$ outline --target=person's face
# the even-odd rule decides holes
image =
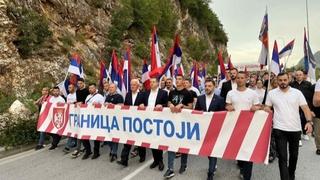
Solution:
[[[257,88],[259,88],[259,89],[263,87],[263,84],[261,80],[257,81]]]
[[[137,81],[132,81],[130,84],[131,88],[130,86],[132,92],[136,92],[139,88],[139,85]]]
[[[109,87],[109,83],[107,82],[106,81],[103,85],[103,90],[107,92],[108,92]]]
[[[162,89],[163,88],[165,87],[165,81],[161,81],[160,85]]]
[[[181,76],[177,76],[176,79],[176,85],[180,87],[183,86],[183,78]]]
[[[47,88],[43,88],[41,92],[43,94],[41,95],[47,96],[49,93],[49,89]]]
[[[206,82],[205,85],[205,93],[208,95],[212,94],[214,90],[214,86],[212,82]]]
[[[109,87],[109,93],[112,94],[116,93],[116,90],[117,88],[115,84],[111,84]],[[132,88],[132,83],[131,86]]]
[[[191,83],[187,80],[185,80],[184,83],[184,87],[187,89],[191,87]]]
[[[238,74],[236,78],[236,82],[238,87],[244,87],[246,84],[247,79],[245,74],[241,73],[239,74]]]
[[[58,89],[53,89],[52,94],[53,96],[58,97],[60,94],[60,90]]]
[[[96,87],[94,85],[90,85],[92,86],[89,86],[89,93],[92,94],[96,93]]]
[[[159,86],[159,85],[158,81],[154,78],[151,78],[150,81],[150,85],[152,90],[156,90]]]
[[[304,75],[302,71],[297,71],[296,74],[296,80],[300,82],[301,81],[304,79]]]
[[[287,75],[281,75],[283,76],[279,76],[277,79],[278,83],[278,86],[282,89],[286,89],[288,87],[289,83],[289,79]]]
[[[167,80],[166,82],[166,86],[169,90],[172,86],[172,80]]]
[[[269,76],[270,75],[266,74],[264,76],[263,74],[263,79],[266,80],[268,80]]]
[[[85,86],[84,82],[82,81],[78,81],[77,84],[80,89],[83,89]]]
[[[238,72],[237,74],[237,71],[234,69],[230,71],[230,78],[233,80],[235,80],[237,76]]]
[[[250,78],[250,82],[249,82],[251,87],[252,87],[256,86],[256,82],[255,78]]]
[[[75,89],[74,85],[72,84],[71,83],[68,87],[68,91],[71,93],[74,93]]]

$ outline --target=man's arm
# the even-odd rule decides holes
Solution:
[[[313,99],[313,104],[315,107],[319,107],[320,105],[320,91],[316,91],[314,94]]]
[[[309,105],[303,105],[301,106],[300,106],[303,111],[306,118],[307,122],[304,128],[306,131],[306,133],[311,133],[313,131],[312,126],[313,125],[312,122],[312,115],[310,110],[308,106]]]

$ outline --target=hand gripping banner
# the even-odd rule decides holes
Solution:
[[[74,137],[81,139],[86,139],[104,141],[110,141],[156,149],[186,153],[196,155],[216,157],[226,159],[250,161],[257,163],[268,163],[269,144],[272,124],[272,114],[262,111],[252,112],[248,111],[220,112],[205,112],[188,110],[184,110],[180,113],[171,113],[170,109],[164,108],[160,110],[151,108],[140,109],[135,106],[105,105],[83,105],[55,104],[47,103],[42,106],[38,122],[38,131]]]

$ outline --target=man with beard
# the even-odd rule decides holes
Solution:
[[[206,112],[223,111],[225,108],[225,103],[223,98],[219,96],[214,94],[215,84],[215,82],[211,79],[207,79],[205,82],[205,94],[200,96],[198,96],[195,107],[195,110],[198,110]],[[207,180],[213,180],[213,178],[216,168],[217,158],[213,157],[208,157],[209,159],[209,168],[208,173]]]
[[[267,112],[271,112],[271,106],[274,110],[273,122],[273,126],[277,152],[278,153],[280,174],[281,180],[295,180],[295,173],[298,157],[299,145],[299,141],[302,127],[300,121],[299,110],[299,106],[302,110],[306,118],[307,122],[304,128],[306,131],[306,133],[311,133],[313,129],[312,126],[312,117],[311,112],[305,99],[302,93],[298,90],[289,86],[289,77],[287,73],[279,73],[277,77],[278,84],[278,88],[271,90],[268,94],[266,101],[266,105],[265,109]],[[288,151],[289,153],[289,166],[288,163]],[[287,150],[289,145],[289,151]]]
[[[233,90],[237,88],[236,78],[238,73],[238,70],[235,68],[234,68],[230,70],[230,80],[227,80],[229,81],[223,83],[222,86],[220,96],[224,98],[225,99],[226,99],[227,93],[231,90]]]

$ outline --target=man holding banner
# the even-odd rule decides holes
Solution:
[[[168,100],[168,93],[164,90],[159,89],[159,81],[157,78],[153,77],[150,80],[150,82],[151,90],[146,92],[145,94],[144,101],[145,101],[143,107],[144,105],[148,106],[155,107],[155,109],[160,109],[167,106]],[[163,159],[163,151],[161,150],[156,149],[152,149],[153,158],[154,160],[152,164],[150,165],[150,169],[152,169],[158,166],[158,167],[161,172],[164,168]]]
[[[104,97],[100,94],[98,93],[96,88],[96,84],[92,83],[90,84],[89,85],[89,93],[90,93],[87,97],[85,101],[86,104],[90,105],[94,105],[103,104],[104,102]],[[92,154],[90,142],[89,140],[83,140],[83,146],[85,147],[85,151],[86,151],[82,158],[83,160],[88,159],[91,154]],[[92,157],[92,159],[95,159],[99,157],[100,156],[99,151],[100,145],[100,141],[95,140],[94,143],[94,154]]]
[[[130,86],[131,91],[129,91],[126,95],[124,103],[124,105],[133,106],[138,106],[144,102],[144,97],[142,92],[139,92],[139,88],[140,84],[138,79],[132,79],[130,84],[131,88]],[[117,161],[117,163],[126,167],[127,165],[128,167],[128,161],[130,152],[132,145],[128,144],[124,144],[121,154],[121,160],[119,161]],[[146,152],[146,148],[142,147],[138,147],[138,151],[140,158],[139,162],[144,162],[145,160]]]
[[[168,105],[172,113],[177,113],[181,112],[182,109],[192,109],[193,104],[193,100],[192,96],[188,90],[184,88],[183,82],[185,78],[181,75],[177,75],[176,78],[176,87],[174,90],[170,91],[168,101]],[[173,169],[174,167],[174,160],[176,156],[176,152],[168,151],[168,169],[164,175],[165,178],[170,178],[174,176],[175,176]],[[181,157],[181,164],[179,172],[181,174],[186,171],[187,165],[188,154],[182,154]]]
[[[236,89],[232,89],[232,90],[228,92],[226,99],[226,107],[227,111],[235,111],[246,110],[255,111],[260,109],[260,105],[257,93],[254,91],[246,87],[246,82],[247,80],[246,73],[242,71],[240,71],[237,75],[236,79],[237,87]],[[245,180],[249,180],[251,179],[253,163],[248,161],[240,161],[239,159],[238,164],[239,168],[240,166],[240,177],[244,179]]]
[[[225,103],[223,98],[214,94],[215,84],[215,82],[211,79],[207,79],[205,82],[205,93],[204,95],[198,96],[195,107],[195,110],[198,110],[206,112],[222,111],[225,110]],[[208,157],[209,159],[209,168],[208,173],[207,180],[213,180],[213,177],[215,173],[216,168],[217,158],[213,157]]]

